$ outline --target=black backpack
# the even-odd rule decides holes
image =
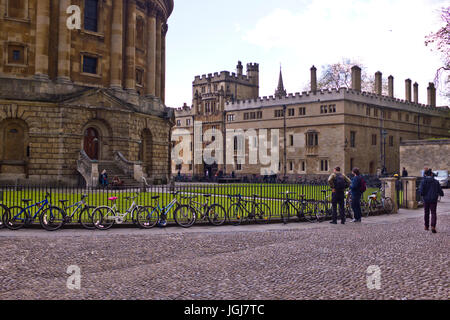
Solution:
[[[337,174],[335,179],[334,186],[337,191],[344,191],[348,186],[348,184],[344,178],[342,174]]]

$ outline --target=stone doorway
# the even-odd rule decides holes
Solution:
[[[100,137],[98,131],[94,128],[90,127],[85,130],[84,135],[84,150],[88,156],[91,160],[99,160],[99,149]]]

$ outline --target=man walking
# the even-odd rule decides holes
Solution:
[[[351,222],[361,222],[361,216],[362,218],[361,209],[361,201],[362,191],[361,193],[362,185],[362,177],[360,176],[360,172],[358,168],[354,168],[351,172],[355,175],[354,176],[351,181],[351,185],[350,188],[352,196],[352,207],[354,214],[354,220]]]
[[[341,224],[345,224],[345,214],[344,205],[345,197],[344,193],[346,188],[350,185],[351,181],[348,177],[341,173],[340,167],[336,167],[333,172],[328,179],[328,183],[332,190],[332,219],[331,224],[337,224],[337,207],[339,204],[339,208],[341,220]]]
[[[439,196],[444,196],[443,191],[438,181],[434,177],[432,169],[428,169],[425,173],[425,177],[422,181],[419,188],[421,196],[423,197],[424,205],[424,210],[425,230],[428,231],[430,226],[430,211],[431,213],[431,227],[432,233],[436,233],[437,217],[437,204]]]

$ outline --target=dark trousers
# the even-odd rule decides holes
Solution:
[[[435,228],[437,223],[437,202],[433,203],[429,202],[425,202],[424,205],[424,211],[425,215],[424,218],[425,222],[425,226],[428,228],[430,225],[430,211],[431,213],[431,227]]]
[[[341,222],[345,222],[345,211],[344,206],[345,196],[343,191],[338,191],[332,194],[332,220],[337,223],[337,207],[339,204],[339,209],[341,220]]]
[[[352,194],[352,207],[354,214],[354,219],[359,220],[361,220],[362,215],[361,210],[361,195],[357,196],[359,195]]]

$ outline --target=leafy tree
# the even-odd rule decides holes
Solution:
[[[441,54],[442,58],[443,65],[436,71],[435,82],[437,88],[443,77],[445,85],[443,93],[445,96],[450,97],[450,30],[450,6],[441,9],[441,18],[445,25],[436,32],[432,33],[426,37],[425,46],[432,46]]]

